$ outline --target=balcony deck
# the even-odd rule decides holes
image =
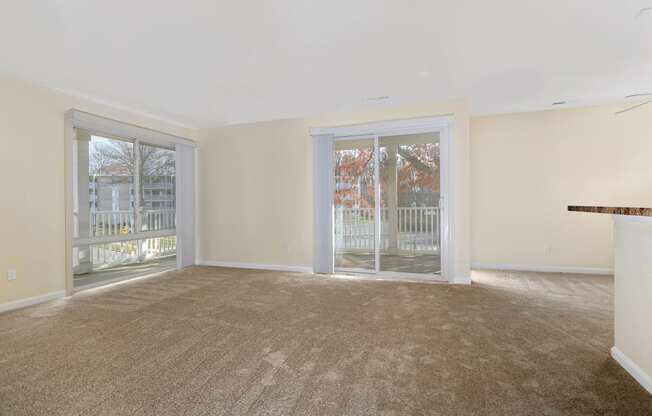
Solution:
[[[439,254],[429,253],[410,253],[388,254],[381,253],[380,260],[380,270],[385,271],[426,274],[440,274],[441,270],[441,260]],[[367,251],[363,252],[357,251],[347,251],[337,254],[335,260],[335,268],[367,269],[373,272],[375,264],[375,256],[373,251]]]
[[[74,275],[74,288],[90,287],[115,281],[152,274],[176,268],[176,255],[164,257],[152,259],[142,262],[136,262],[123,264],[84,274]]]

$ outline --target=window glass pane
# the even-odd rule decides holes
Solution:
[[[439,135],[434,133],[379,137],[380,163],[379,167],[381,199],[381,225],[380,270],[396,272],[440,274],[440,211],[439,207],[440,189],[440,168]]]
[[[375,270],[375,217],[374,146],[373,139],[355,139],[357,140],[336,141],[334,147],[335,180],[334,211],[334,236],[335,268]]]
[[[90,237],[126,234],[134,233],[135,229],[133,194],[134,154],[134,145],[130,142],[103,137],[91,134],[89,144],[88,155],[89,186],[90,230]]]
[[[73,145],[72,187],[73,191],[73,238],[85,240],[99,238],[118,237],[131,234],[135,231],[136,222],[133,201],[134,146],[131,142],[97,135],[83,130],[78,130]],[[73,249],[73,270],[75,274],[91,273],[92,267],[89,243],[75,245]]]
[[[141,232],[175,229],[175,200],[176,196],[175,185],[176,166],[175,161],[175,150],[145,144],[141,144],[139,148],[140,152],[140,190],[139,194],[141,213]]]
[[[72,185],[73,189],[73,260],[74,286],[79,287],[103,281],[148,273],[174,267],[176,253],[175,220],[175,150],[149,145],[78,129],[73,145]],[[161,230],[161,237],[147,238],[138,234]]]

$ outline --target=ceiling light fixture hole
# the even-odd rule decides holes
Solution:
[[[367,99],[370,101],[377,101],[386,100],[390,98],[391,97],[386,95],[385,96],[381,96],[371,97]]]
[[[652,14],[652,6],[648,7],[645,7],[640,9],[636,16],[636,18],[639,18],[644,15]]]

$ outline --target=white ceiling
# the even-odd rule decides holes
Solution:
[[[173,1],[153,0],[0,0],[0,72],[197,127],[310,115],[367,106],[387,106],[466,97],[473,115],[549,108],[552,101],[565,100],[576,105],[617,100],[627,94],[652,91],[652,13],[636,16],[641,7],[652,6],[652,0],[255,0],[247,1],[199,0]],[[368,101],[376,96],[390,96],[388,100]]]

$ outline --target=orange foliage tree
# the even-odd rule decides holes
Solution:
[[[438,199],[440,175],[439,160],[439,146],[433,142],[424,144],[402,145],[398,148],[396,168],[397,172],[397,192],[400,206],[424,205],[431,206],[435,205]],[[335,174],[336,178],[335,191],[335,205],[347,208],[370,208],[374,206],[374,166],[373,149],[367,148],[336,150],[335,155]],[[383,146],[380,150],[380,172],[381,190],[388,190],[388,154]],[[385,198],[381,198],[381,208],[386,205]]]

